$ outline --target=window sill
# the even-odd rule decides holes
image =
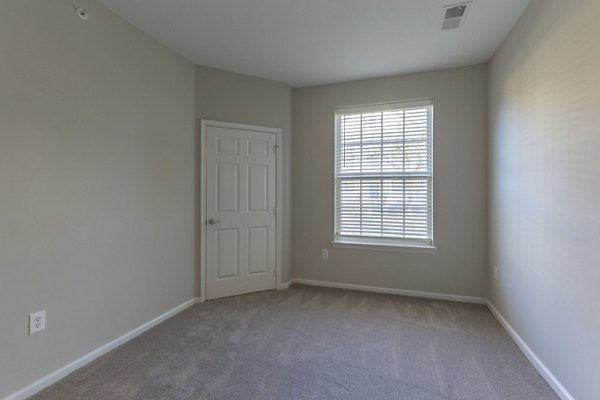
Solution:
[[[375,240],[345,239],[338,239],[331,242],[332,246],[336,248],[364,249],[368,250],[387,251],[404,252],[419,253],[432,254],[436,253],[437,247],[433,246],[390,243]]]

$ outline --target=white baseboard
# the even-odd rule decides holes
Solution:
[[[95,359],[103,355],[143,333],[160,323],[199,302],[199,299],[194,298],[185,302],[118,338],[90,352],[70,363],[47,375],[35,382],[5,397],[4,400],[24,400],[65,377],[74,371],[86,365]]]
[[[524,354],[541,375],[559,396],[563,400],[574,400],[573,397],[548,368],[537,356],[488,299],[478,297],[457,295],[370,286],[295,278],[287,282],[279,285],[279,289],[287,289],[294,283],[316,286],[399,295],[460,302],[480,304],[486,304],[490,311]],[[195,304],[202,301],[198,298],[193,298],[168,311],[161,315],[118,338],[100,347],[23,388],[7,396],[3,400],[24,400],[56,382],[101,356],[136,337],[162,322]]]
[[[486,304],[490,311],[503,327],[519,348],[537,370],[562,400],[574,400],[573,397],[548,368],[537,356],[520,336],[512,327],[492,303],[488,300]]]
[[[482,297],[467,296],[450,294],[445,294],[429,292],[401,289],[380,287],[343,283],[295,278],[290,282],[300,284],[325,287],[345,289],[369,292],[381,293],[423,298],[452,301],[457,302],[481,304],[486,304],[487,300]]]
[[[287,289],[291,286],[292,282],[292,280],[288,280],[290,281],[284,283],[280,283],[278,288],[279,290],[283,290]]]

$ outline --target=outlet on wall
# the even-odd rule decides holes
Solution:
[[[322,249],[322,259],[328,259],[328,249]]]
[[[494,280],[498,280],[498,267],[499,266],[495,265],[493,267],[493,272]]]
[[[29,315],[29,335],[41,331],[45,329],[46,321],[46,314],[45,310],[43,310]]]

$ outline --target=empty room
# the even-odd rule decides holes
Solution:
[[[301,400],[305,399],[406,400],[599,400],[600,392],[600,0],[0,0],[0,400]]]

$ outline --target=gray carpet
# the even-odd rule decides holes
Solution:
[[[95,361],[33,397],[38,400],[93,399],[358,399],[459,400],[467,399],[506,400],[559,399],[518,349],[484,306],[295,285],[288,290],[263,292],[213,301],[192,307]]]

